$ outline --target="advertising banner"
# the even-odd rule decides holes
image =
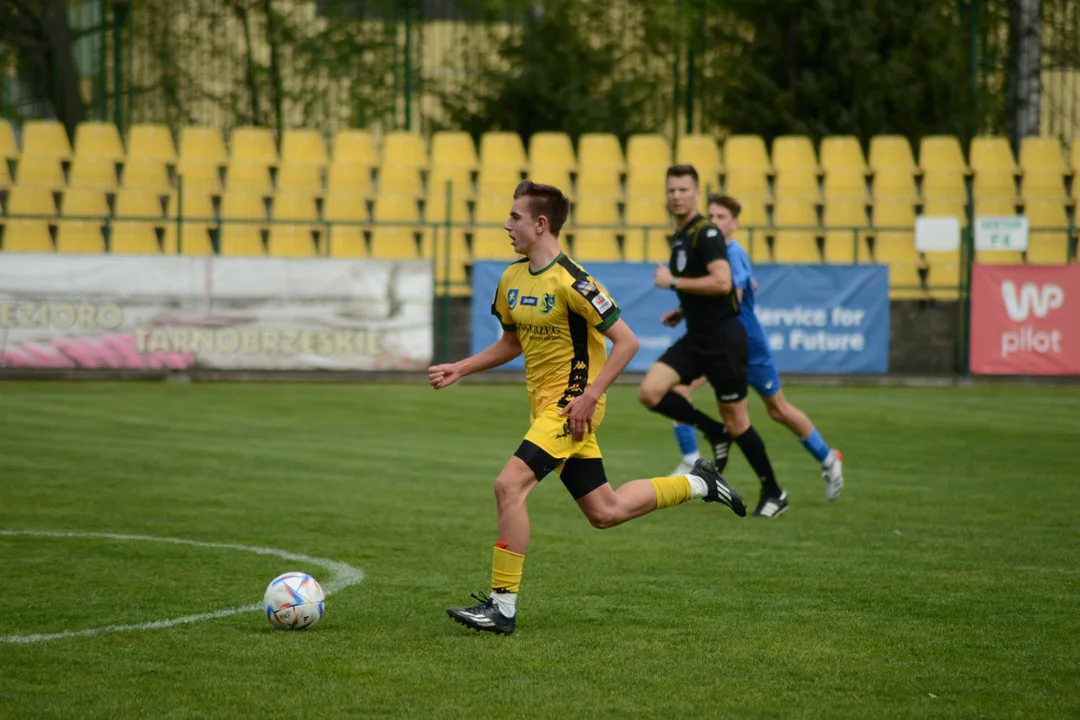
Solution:
[[[432,275],[430,262],[314,259],[14,255],[0,255],[0,368],[35,368],[297,370],[426,370],[432,357]]]
[[[978,374],[1080,375],[1080,266],[1021,266],[975,265],[972,270],[970,370]]]
[[[760,265],[753,268],[760,287],[757,294],[758,315],[766,330],[780,371],[814,373],[882,373],[888,370],[889,327],[888,279],[886,266]],[[669,328],[660,325],[660,314],[677,306],[676,294],[653,286],[654,264],[590,263],[585,268],[607,288],[622,310],[622,316],[637,335],[642,347],[627,369],[645,372],[684,331],[683,327]],[[489,262],[474,264],[471,348],[475,353],[497,340],[502,331],[499,321],[490,313],[491,302],[506,263]],[[520,370],[524,367],[521,357],[503,368]]]

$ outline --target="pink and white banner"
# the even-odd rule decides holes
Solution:
[[[976,374],[1043,375],[1080,375],[1080,266],[1015,266],[977,265],[973,268],[971,296],[971,334],[970,369]]]
[[[0,368],[186,369],[199,368],[250,370],[414,370],[428,367],[432,354],[432,275],[430,262],[311,259],[13,255],[0,253]]]

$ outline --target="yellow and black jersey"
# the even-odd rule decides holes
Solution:
[[[619,318],[620,310],[604,289],[582,268],[561,253],[548,267],[536,272],[531,271],[527,258],[510,265],[503,273],[491,308],[505,330],[516,332],[523,349],[529,398],[533,417],[549,406],[563,407],[573,398],[581,394],[599,373],[607,358],[604,332]]]

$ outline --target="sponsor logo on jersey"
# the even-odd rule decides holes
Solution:
[[[579,281],[574,285],[575,289],[584,294],[588,294],[597,291],[597,286],[588,279]]]
[[[516,307],[519,293],[518,289],[510,289],[507,293],[507,301],[509,309],[513,309]]]
[[[535,296],[522,296],[520,303],[523,306],[537,306],[538,302],[538,298]]]
[[[569,420],[566,420],[563,425],[561,433],[555,435],[555,439],[561,439],[566,437],[570,437],[572,433]]]
[[[612,301],[603,293],[598,293],[591,301],[595,308],[602,314],[614,307]]]
[[[546,314],[552,311],[555,305],[555,295],[548,293],[546,293],[542,296],[540,305],[541,313]]]

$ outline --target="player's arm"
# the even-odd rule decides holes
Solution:
[[[708,275],[698,278],[673,278],[672,289],[694,295],[723,295],[730,294],[733,286],[730,265],[726,259],[715,259],[707,265]]]
[[[499,340],[478,353],[455,363],[432,366],[429,370],[429,382],[436,389],[447,387],[463,377],[495,367],[500,366],[518,357],[522,352],[522,347],[516,331],[504,330]]]
[[[593,382],[588,385],[581,395],[574,398],[560,411],[560,415],[569,415],[569,421],[572,437],[578,442],[584,437],[586,431],[592,432],[592,419],[597,403],[616,378],[620,375],[637,352],[640,346],[636,336],[624,320],[618,319],[602,332],[613,343],[607,361]]]

